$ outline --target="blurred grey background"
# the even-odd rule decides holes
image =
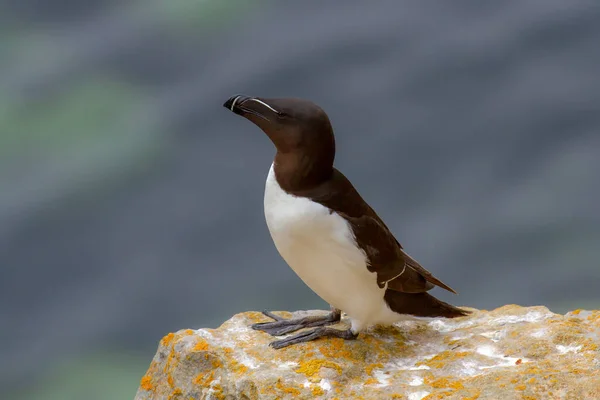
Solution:
[[[263,184],[275,150],[257,127],[223,109],[222,104],[232,94],[306,97],[320,104],[330,115],[338,140],[337,164],[392,229],[406,249],[425,266],[461,293],[458,297],[435,290],[435,294],[456,304],[488,309],[511,303],[547,306],[559,313],[575,308],[600,308],[600,7],[597,1],[530,0],[480,1],[396,1],[88,0],[1,0],[0,13],[0,399],[131,399],[162,335],[183,328],[215,327],[232,315],[246,310],[323,308],[327,306],[297,279],[277,254],[265,226],[262,208]]]

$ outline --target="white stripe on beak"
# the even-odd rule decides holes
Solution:
[[[237,101],[241,96],[236,96],[236,98],[234,99],[230,108],[231,111],[233,111],[236,103]]]
[[[278,114],[280,113],[272,107],[267,104],[264,102],[255,98],[248,99],[256,102],[260,104],[261,104],[269,109],[274,112]],[[234,102],[235,104],[235,101]]]

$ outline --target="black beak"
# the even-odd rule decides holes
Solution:
[[[242,115],[243,111],[240,109],[239,105],[250,98],[250,97],[243,95],[235,95],[231,97],[222,105],[226,108],[239,115]]]
[[[281,113],[260,99],[243,95],[233,95],[222,105],[237,114],[246,117],[249,115],[253,115],[267,121],[271,121],[267,114],[274,113],[279,116]],[[267,115],[264,115],[266,110]]]

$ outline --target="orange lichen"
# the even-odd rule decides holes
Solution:
[[[524,372],[524,373],[529,374],[540,374],[541,372],[540,368],[536,366],[529,366]]]
[[[370,385],[377,384],[378,382],[378,380],[374,378],[368,378],[364,383],[364,385]]]
[[[417,362],[415,366],[425,365],[431,368],[437,368],[435,369],[443,368],[447,363],[447,362],[451,361],[468,356],[471,353],[465,352],[461,352],[443,351],[432,358],[428,360],[424,361]]]
[[[404,396],[400,394],[392,394],[391,397],[391,399],[404,399]]]
[[[175,334],[174,333],[170,333],[161,339],[161,345],[166,346],[168,346],[173,340],[175,336]]]
[[[462,397],[462,399],[460,400],[476,400],[480,397],[481,393],[480,390],[476,389],[475,389],[471,391],[472,395],[469,397]]]
[[[193,381],[193,383],[204,387],[209,386],[210,384],[214,379],[214,371],[210,371],[209,373],[201,373],[196,376]]]
[[[225,397],[223,393],[223,389],[221,385],[217,384],[216,384],[211,387],[212,391],[212,397],[217,399],[218,400],[225,400],[226,397]]]
[[[260,393],[263,394],[271,394],[275,395],[276,394],[273,388],[273,386],[262,386],[260,390]]]
[[[343,369],[337,364],[327,360],[321,359],[313,359],[300,363],[300,366],[296,370],[296,372],[306,375],[308,377],[312,377],[319,373],[320,369],[323,367],[334,369],[341,374]]]
[[[383,364],[379,363],[369,364],[365,369],[367,375],[372,376],[372,373],[374,369],[379,369],[383,368]]]
[[[594,352],[597,351],[599,346],[595,343],[588,343],[584,345],[583,350],[586,351],[590,351]]]
[[[169,369],[173,367],[176,362],[178,361],[176,355],[174,347],[176,346],[171,346],[171,349],[166,361],[165,366],[163,370],[166,373]]]
[[[154,385],[152,381],[152,377],[146,375],[144,376],[143,376],[140,382],[140,384],[141,388],[147,391],[151,391],[155,389]]]
[[[209,346],[209,345],[205,340],[201,339],[195,344],[195,345],[193,349],[195,351],[204,351],[208,350]]]
[[[577,309],[573,311],[572,312],[573,315],[578,315],[580,314],[582,310],[581,309]]]
[[[333,338],[327,341],[324,341],[324,344],[319,346],[319,350],[324,357],[331,358],[340,358],[353,359],[353,353],[346,348],[346,341],[343,339],[337,338]]]
[[[248,367],[232,359],[230,362],[231,367],[230,370],[235,373],[238,374],[242,374],[248,371]]]
[[[517,390],[522,391],[526,390],[526,385],[522,384],[520,385],[518,385],[514,388]]]
[[[169,386],[172,387],[174,386],[174,380],[171,374],[168,374],[167,381]]]
[[[168,400],[171,400],[178,396],[181,396],[182,394],[182,390],[178,388],[176,388],[171,394],[170,396],[169,394]]]
[[[220,360],[218,359],[213,359],[212,362],[212,366],[215,370],[216,369],[222,366],[222,364]]]
[[[292,387],[287,387],[282,384],[281,379],[278,379],[276,385],[275,385],[277,389],[285,393],[294,395],[295,396],[299,396],[301,392],[297,389]]]
[[[452,381],[446,378],[442,378],[434,379],[429,375],[425,377],[424,382],[434,388],[448,388],[456,390],[460,390],[464,388],[463,384],[459,381]]]
[[[520,358],[516,360],[515,364],[518,365],[522,364],[522,358],[521,360]]]
[[[315,386],[311,389],[313,396],[321,396],[325,394],[325,392],[322,388],[318,386]]]

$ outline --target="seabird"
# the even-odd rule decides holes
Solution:
[[[457,293],[424,268],[406,252],[382,220],[360,195],[348,179],[334,167],[335,147],[334,133],[328,115],[313,102],[294,98],[265,98],[234,95],[224,103],[224,107],[254,123],[269,137],[277,151],[267,176],[264,197],[264,212],[269,232],[280,255],[309,288],[330,305],[331,313],[325,316],[311,316],[298,319],[285,319],[267,311],[263,313],[276,321],[251,325],[253,329],[264,331],[274,336],[280,336],[306,328],[313,328],[271,343],[272,347],[279,348],[324,337],[356,339],[360,331],[372,325],[390,325],[409,316],[458,318],[470,313],[440,300],[426,293],[436,286]],[[343,311],[352,324],[346,331],[327,326],[340,322]]]

